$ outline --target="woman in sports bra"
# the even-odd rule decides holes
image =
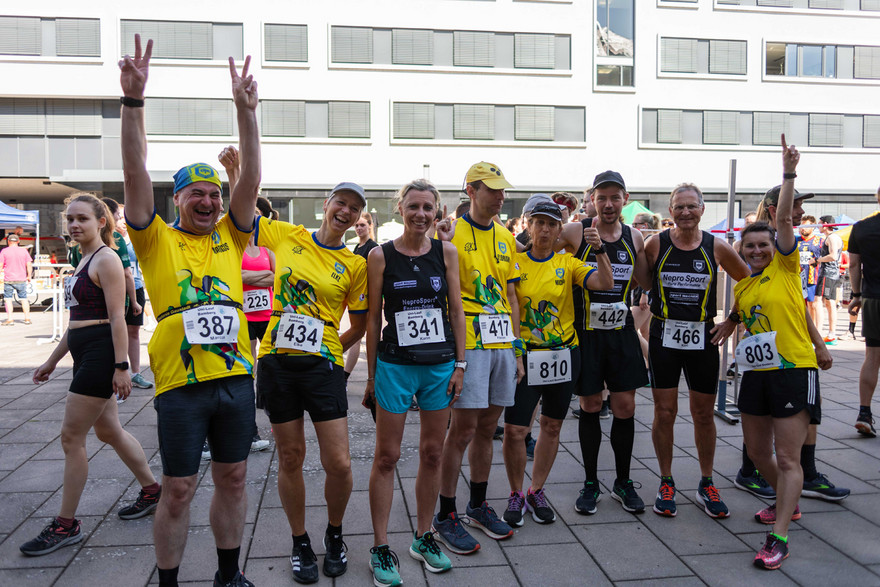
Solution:
[[[36,369],[33,375],[34,384],[45,382],[69,349],[73,359],[73,377],[67,397],[60,441],[65,455],[64,485],[59,515],[50,522],[38,537],[21,545],[20,550],[30,556],[44,555],[83,539],[80,523],[74,516],[88,476],[86,437],[92,427],[100,441],[110,444],[135,476],[142,488],[136,501],[118,512],[121,519],[140,518],[152,512],[158,503],[161,490],[152,473],[141,445],[119,422],[116,398],[125,399],[131,391],[131,379],[127,360],[128,340],[125,319],[125,280],[121,261],[112,249],[114,221],[105,204],[91,194],[74,194],[67,202],[66,216],[70,235],[82,247],[83,259],[65,286],[65,301],[70,310],[69,328],[47,361]]]
[[[419,467],[416,479],[416,532],[408,551],[411,557],[423,563],[429,572],[437,573],[451,569],[452,563],[440,549],[430,528],[440,485],[440,461],[451,405],[460,396],[465,364],[465,321],[460,294],[458,254],[453,244],[429,238],[440,199],[439,191],[429,182],[423,179],[410,182],[398,192],[397,207],[405,225],[403,235],[371,251],[368,260],[368,276],[370,305],[367,323],[367,351],[368,373],[364,402],[374,399],[377,406],[375,455],[369,485],[374,537],[371,559],[375,585],[400,585],[397,557],[389,547],[387,531],[393,496],[393,484],[407,413],[414,396],[418,398],[420,424]],[[382,330],[382,310],[388,325]]]

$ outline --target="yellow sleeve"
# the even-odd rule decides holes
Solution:
[[[573,274],[572,283],[579,286],[586,288],[586,281],[593,272],[597,270],[595,267],[584,264],[581,260],[577,259],[571,254],[566,257],[569,261],[569,267]]]
[[[782,251],[777,248],[776,254],[779,258],[779,266],[785,271],[795,273],[800,273],[801,270],[800,263],[799,249],[796,242],[794,249],[789,252]]]
[[[349,291],[347,299],[347,305],[350,313],[363,313],[368,310],[367,281],[367,271],[366,262],[359,256],[355,256],[352,271],[352,285]]]
[[[242,253],[246,247],[249,239],[252,233],[252,230],[243,231],[236,225],[230,214],[226,214],[221,221],[226,227],[227,232],[230,236],[230,240],[238,253]]]
[[[167,230],[167,226],[159,215],[155,213],[150,222],[146,227],[138,228],[132,225],[128,225],[128,232],[134,248],[139,260],[143,261],[150,258],[152,254],[157,250],[157,244],[163,231]]]

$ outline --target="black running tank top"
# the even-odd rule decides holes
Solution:
[[[94,283],[89,276],[88,272],[90,264],[96,255],[104,246],[94,252],[75,274],[70,279],[74,281],[69,289],[69,295],[65,301],[69,308],[70,320],[75,321],[108,319],[109,316],[103,290]]]
[[[690,251],[679,249],[673,244],[670,229],[659,234],[659,253],[653,269],[652,284],[651,313],[658,318],[695,322],[706,322],[714,320],[717,311],[716,305],[717,264],[714,255],[714,238],[711,233],[703,231],[700,246]]]
[[[589,310],[590,302],[603,303],[625,302],[627,309],[626,323],[622,328],[632,328],[634,324],[631,312],[629,308],[632,304],[632,292],[635,285],[633,281],[635,253],[631,227],[623,224],[621,238],[613,242],[603,242],[611,265],[614,281],[613,289],[605,291],[592,291],[577,285],[573,286],[574,298],[575,327],[584,330],[591,330]],[[597,268],[596,256],[591,247],[582,236],[580,245],[575,254],[576,258],[583,260],[587,264]],[[581,220],[583,229],[592,225],[592,218]]]

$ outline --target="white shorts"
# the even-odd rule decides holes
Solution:
[[[516,382],[516,357],[513,347],[504,349],[474,349],[466,350],[465,358],[469,365],[464,375],[461,397],[453,404],[453,408],[468,409],[478,409],[487,408],[491,405],[505,407],[514,405]]]

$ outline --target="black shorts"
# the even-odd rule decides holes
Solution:
[[[661,389],[678,388],[680,377],[683,370],[689,390],[701,393],[712,394],[717,393],[720,363],[719,349],[710,342],[711,337],[709,332],[715,325],[707,321],[704,332],[704,350],[684,350],[665,348],[662,343],[664,321],[651,317],[649,348],[649,366],[653,387]]]
[[[542,404],[541,413],[549,418],[561,420],[567,416],[571,400],[571,395],[576,392],[578,377],[580,370],[580,352],[576,348],[571,349],[572,379],[568,382],[553,384],[532,386],[528,385],[528,369],[523,379],[516,385],[514,405],[505,408],[504,419],[505,423],[520,426],[531,427],[531,421],[534,410],[540,399]]]
[[[249,340],[259,340],[261,341],[266,331],[269,321],[247,321],[248,326]]]
[[[262,357],[257,364],[259,394],[270,422],[274,424],[289,422],[302,418],[307,410],[313,423],[347,417],[348,405],[343,367],[319,356],[309,355],[269,354]]]
[[[866,346],[871,347],[880,347],[880,299],[870,298],[862,298],[861,316],[862,318],[862,334],[865,338]]]
[[[166,391],[156,396],[154,406],[157,413],[157,427],[160,453],[164,475],[172,477],[188,477],[197,473],[201,462],[201,451],[206,437],[211,448],[212,460],[221,463],[237,463],[246,460],[253,438],[256,433],[253,381],[250,375],[236,375],[183,386]]]
[[[819,282],[817,289],[817,298],[820,294],[824,298],[831,300],[838,300],[838,288],[840,284],[840,279],[823,275]]]
[[[631,326],[618,330],[577,330],[581,359],[580,377],[577,394],[581,396],[589,396],[600,392],[607,387],[612,392],[630,391],[648,385],[649,381],[643,355],[636,331]]]
[[[820,424],[821,414],[818,370],[811,368],[794,368],[765,371],[746,371],[743,375],[738,402],[740,413],[757,416],[770,416],[774,418],[784,418],[793,416],[806,409],[810,416],[810,424]]]
[[[110,324],[99,324],[68,330],[68,346],[74,362],[73,367],[73,377],[69,391],[76,394],[107,399],[114,394],[112,382],[114,374],[115,354]]]
[[[139,288],[135,290],[135,299],[142,309],[141,313],[137,315],[133,315],[133,305],[129,304],[126,311],[125,318],[126,325],[138,326],[142,326],[144,322],[144,315],[143,308],[146,302],[145,292],[144,288]]]

